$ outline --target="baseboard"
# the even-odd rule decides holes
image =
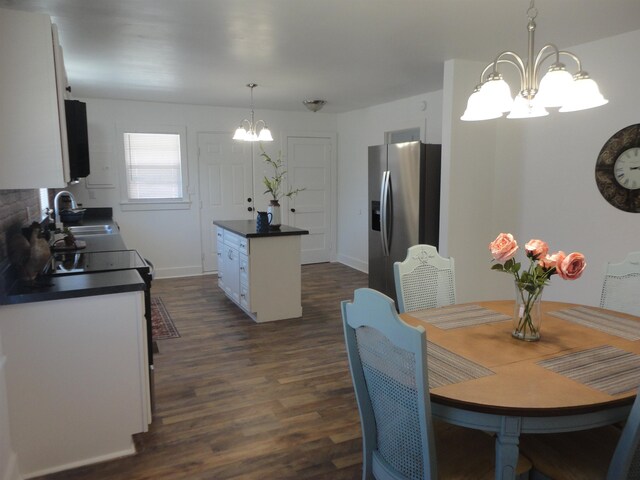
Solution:
[[[364,262],[359,259],[354,258],[346,255],[337,255],[337,261],[350,267],[360,271],[364,273],[368,273],[368,262]]]
[[[171,268],[161,268],[155,267],[155,279],[168,278],[181,277],[198,276],[203,274],[201,265],[196,266],[179,267]]]
[[[8,462],[2,477],[3,480],[23,480],[23,477],[19,474],[18,468],[17,455],[12,452],[9,457]]]
[[[30,473],[24,476],[24,480],[68,470],[84,466],[107,461],[127,456],[133,455],[136,453],[135,446],[132,441],[130,447],[124,450],[114,452],[107,454],[85,459],[79,461],[53,467]]]

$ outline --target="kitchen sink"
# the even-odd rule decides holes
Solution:
[[[76,236],[94,235],[105,234],[111,234],[115,233],[112,225],[104,224],[106,225],[93,225],[71,226],[67,227],[71,233]]]

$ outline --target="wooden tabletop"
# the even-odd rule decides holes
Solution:
[[[640,341],[632,341],[572,322],[555,317],[547,313],[574,307],[578,305],[556,302],[542,302],[543,315],[540,340],[536,342],[525,342],[511,337],[512,320],[446,330],[434,326],[407,313],[401,315],[404,321],[412,325],[424,327],[427,333],[427,340],[491,370],[495,374],[431,389],[432,401],[474,411],[519,416],[543,416],[568,415],[591,412],[619,405],[626,405],[633,402],[637,388],[614,395],[595,389],[538,365],[540,361],[591,348],[607,345],[640,355]],[[473,302],[473,304],[512,316],[514,301]],[[640,332],[640,318],[601,309],[605,313],[637,321]]]

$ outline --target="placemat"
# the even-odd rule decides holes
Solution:
[[[462,382],[495,374],[493,371],[443,348],[427,340],[427,361],[429,373],[429,387],[434,388]]]
[[[407,312],[412,316],[444,330],[459,328],[489,323],[511,320],[512,317],[477,305],[452,305],[450,306]]]
[[[599,347],[585,350],[538,362],[538,365],[595,389],[614,395],[636,389],[640,383],[640,355],[625,351],[611,346],[606,345]]]
[[[613,314],[603,312],[599,310],[592,308],[580,306],[567,309],[550,312],[548,314],[558,318],[576,323],[616,336],[633,341],[640,339],[640,322]]]

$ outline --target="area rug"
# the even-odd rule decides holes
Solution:
[[[163,302],[161,297],[151,297],[152,336],[153,340],[161,340],[181,337],[176,327]]]

